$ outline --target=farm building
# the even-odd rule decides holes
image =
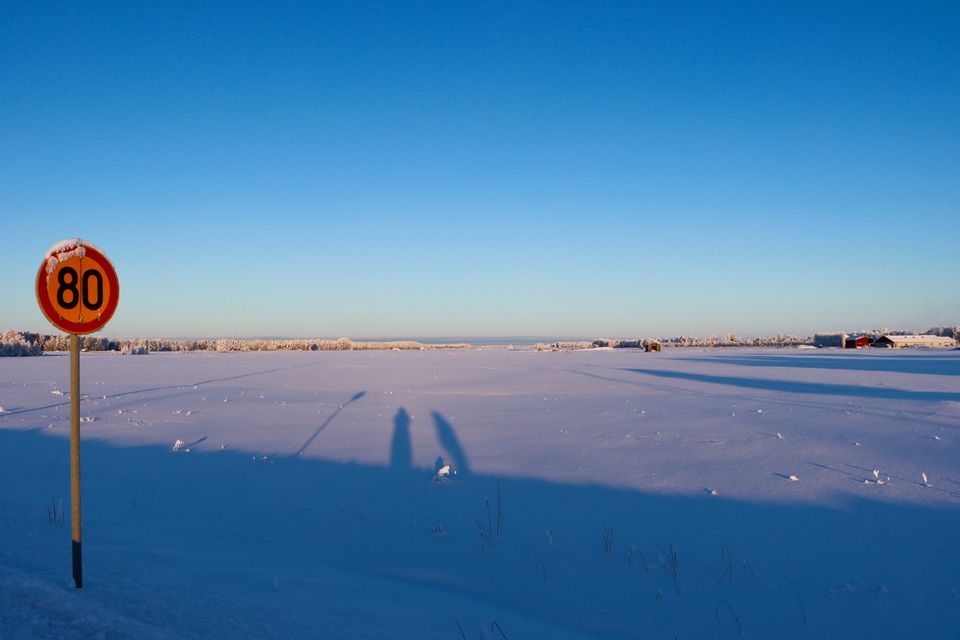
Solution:
[[[872,345],[874,341],[874,338],[867,336],[851,336],[845,339],[844,347],[850,349],[867,347]]]
[[[658,352],[662,351],[662,346],[660,342],[655,340],[648,340],[643,342],[643,347],[645,352]]]
[[[876,347],[897,348],[922,346],[925,347],[952,347],[957,345],[957,341],[950,337],[931,335],[884,335],[878,339],[872,345]]]

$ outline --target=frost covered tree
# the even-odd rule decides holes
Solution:
[[[37,334],[30,334],[16,331],[11,329],[4,332],[0,338],[0,356],[38,356],[42,354],[42,347]]]

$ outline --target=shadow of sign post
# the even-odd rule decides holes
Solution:
[[[366,395],[366,391],[360,391],[352,396],[349,400],[338,407],[315,431],[306,441],[297,452],[295,456],[301,456],[317,437],[339,414],[346,407],[362,398]]]

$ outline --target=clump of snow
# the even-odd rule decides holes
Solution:
[[[436,482],[441,482],[449,480],[456,474],[456,471],[452,469],[451,465],[444,465],[436,471],[433,480]]]
[[[45,259],[61,253],[69,251],[84,244],[83,240],[79,238],[70,238],[58,242],[51,246],[45,254]]]
[[[85,257],[88,244],[77,238],[62,241],[54,245],[48,250],[45,258],[46,262],[45,271],[48,284],[49,279],[59,263],[66,261],[75,257]]]
[[[104,253],[100,248],[89,241],[83,240],[79,238],[69,238],[56,243],[49,248],[45,254],[45,259],[52,257],[52,256],[65,255],[75,250],[80,250],[82,253],[72,255],[85,255],[86,249],[91,249],[102,254]],[[61,257],[62,261],[67,257]]]

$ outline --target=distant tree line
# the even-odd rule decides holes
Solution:
[[[126,354],[145,354],[151,352],[211,351],[216,352],[283,351],[408,350],[463,349],[472,346],[466,343],[444,344],[428,344],[412,341],[358,342],[345,337],[334,340],[326,339],[159,339],[127,338],[115,339],[99,336],[79,336],[82,351],[114,351]],[[665,347],[789,347],[813,344],[814,338],[782,333],[775,336],[744,338],[731,332],[722,336],[712,335],[701,337],[690,336],[618,339],[600,338],[590,341],[561,341],[534,345],[535,350],[564,350],[598,348],[641,348],[650,343],[658,343]],[[0,356],[37,356],[45,352],[69,350],[69,335],[53,335],[7,330],[0,337]],[[952,327],[933,327],[924,334],[951,337],[960,342],[960,324]],[[879,328],[852,332],[848,335],[869,335],[910,334],[916,332]]]
[[[951,337],[960,342],[960,325],[956,325],[952,327],[933,327],[925,333],[929,335],[934,335],[947,337]]]
[[[5,356],[39,356],[42,352],[42,346],[37,340],[37,334],[32,334],[10,330],[6,330],[0,337],[0,357]]]
[[[589,347],[638,348],[652,342],[671,347],[743,347],[747,346],[762,347],[788,347],[811,343],[812,337],[800,337],[785,333],[781,333],[771,337],[757,337],[745,338],[729,332],[721,337],[714,334],[704,337],[687,336],[632,339],[617,339],[599,338],[590,343],[586,343]]]
[[[425,344],[414,341],[360,342],[344,337],[335,340],[327,339],[291,339],[287,340],[249,339],[152,339],[130,338],[113,339],[105,337],[87,335],[78,337],[82,351],[115,351],[127,354],[143,354],[151,352],[211,351],[220,352],[251,351],[335,351],[358,350],[419,350],[468,348],[468,344]],[[39,355],[44,352],[69,350],[69,335],[49,335],[9,330],[0,335],[0,356],[26,356]]]
[[[801,337],[786,333],[780,333],[774,336],[744,338],[732,332],[721,336],[714,334],[707,336],[688,336],[620,339],[600,338],[591,341],[540,343],[534,347],[538,350],[563,350],[597,348],[640,348],[650,343],[658,343],[665,347],[693,347],[698,348],[721,347],[794,347],[804,345],[813,345],[815,341],[814,336]],[[918,332],[906,330],[892,330],[888,328],[876,328],[867,330],[847,332],[850,335],[866,335],[876,337],[893,334],[900,335],[918,334]],[[923,334],[952,337],[960,343],[960,324],[952,327],[936,327],[926,330]]]

